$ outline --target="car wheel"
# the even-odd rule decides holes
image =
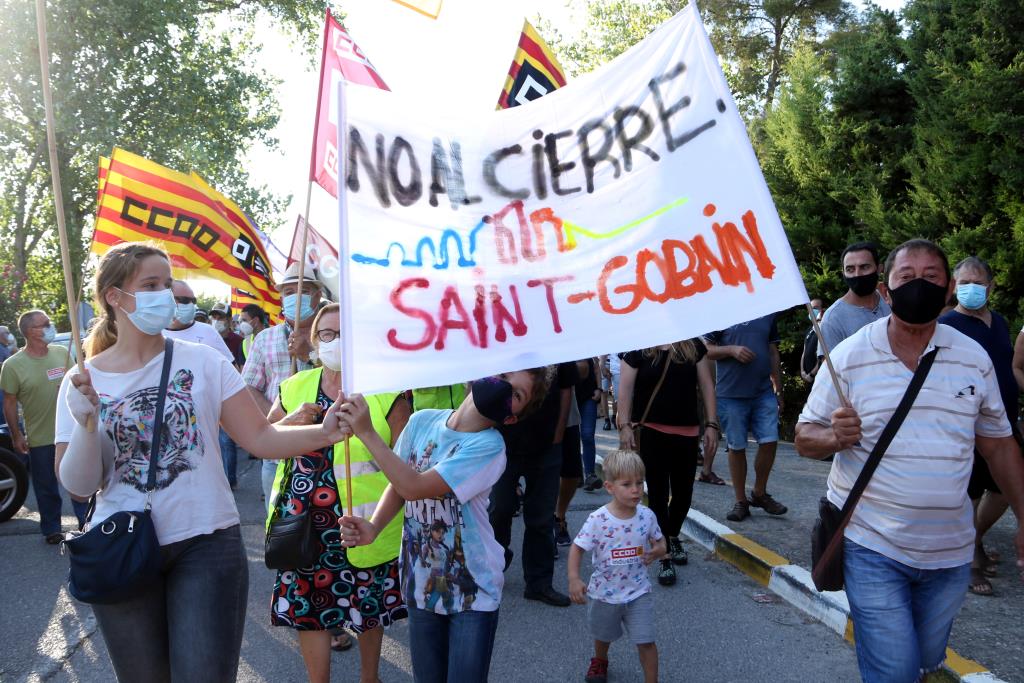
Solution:
[[[27,469],[16,455],[8,450],[0,448],[0,522],[6,521],[15,515],[22,506],[27,495],[29,486],[29,481]]]

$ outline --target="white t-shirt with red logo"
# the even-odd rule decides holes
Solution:
[[[643,562],[644,553],[663,536],[654,514],[647,506],[638,505],[634,516],[628,519],[621,519],[615,516],[604,506],[590,514],[573,543],[586,551],[592,551],[593,572],[590,579],[587,593],[590,598],[612,604],[623,604],[631,601],[651,590],[647,567]]]

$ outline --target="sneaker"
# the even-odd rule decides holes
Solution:
[[[609,419],[605,419],[603,427],[604,432],[605,431],[609,431],[613,428]]]
[[[732,521],[741,521],[751,515],[749,510],[750,504],[748,501],[737,501],[731,510],[726,516],[727,520]]]
[[[676,582],[676,572],[670,559],[663,559],[661,562],[661,567],[657,578],[660,585],[667,586],[673,586]]]
[[[557,520],[556,525],[555,541],[557,546],[561,546],[563,547],[571,545],[572,540],[568,532],[566,520]]]
[[[603,484],[602,480],[594,474],[592,473],[585,478],[583,489],[588,492],[593,492],[601,488]]]
[[[772,515],[784,515],[789,509],[777,501],[767,492],[757,497],[752,491],[750,494],[750,505],[756,507],[762,508],[768,513]]]
[[[590,659],[590,665],[586,674],[585,683],[606,683],[607,679],[608,665],[608,660],[595,657]]]
[[[687,553],[678,537],[668,539],[668,546],[670,558],[673,564],[678,565],[686,565],[688,562],[688,558]]]

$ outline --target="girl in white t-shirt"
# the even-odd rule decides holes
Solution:
[[[261,458],[291,457],[341,441],[336,419],[319,426],[283,427],[269,424],[229,361],[208,347],[175,341],[167,391],[152,515],[161,550],[162,575],[141,595],[118,603],[92,606],[119,681],[198,680],[216,682],[235,681],[247,601],[248,574],[237,509],[220,460],[218,424],[247,451]],[[57,419],[57,452],[60,480],[68,491],[83,498],[96,494],[95,522],[121,510],[139,510],[145,506],[154,414],[164,356],[163,329],[170,323],[175,311],[168,254],[154,244],[130,243],[113,247],[100,261],[95,280],[97,310],[103,311],[86,342],[86,363],[65,376]],[[84,427],[92,419],[95,431]]]

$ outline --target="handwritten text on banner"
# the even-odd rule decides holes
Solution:
[[[340,198],[344,369],[345,389],[369,392],[446,384],[511,370],[666,343],[723,328],[806,301],[806,292],[740,118],[693,4],[618,59],[525,106],[497,112],[440,114],[427,103],[377,89],[340,87],[345,191]]]

